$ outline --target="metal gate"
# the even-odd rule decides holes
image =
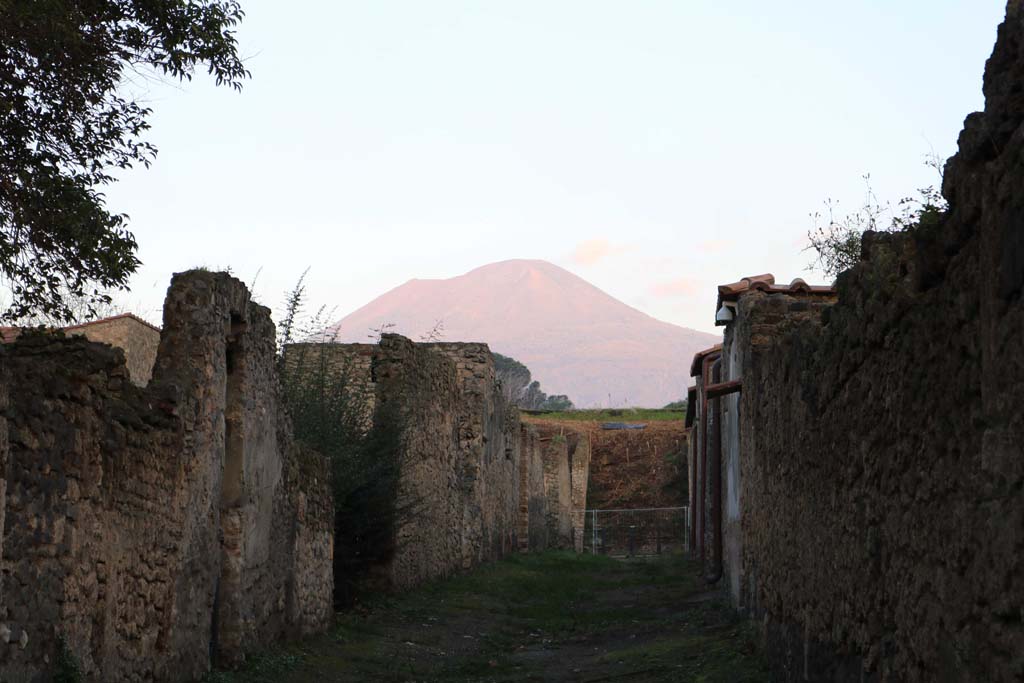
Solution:
[[[585,552],[617,556],[631,556],[652,555],[685,550],[690,524],[689,507],[597,510],[587,510],[584,546]]]

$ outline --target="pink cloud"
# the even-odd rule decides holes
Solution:
[[[574,263],[583,266],[591,266],[609,257],[621,254],[632,249],[632,245],[616,245],[603,238],[598,238],[579,243],[574,250],[571,258]]]
[[[611,244],[606,239],[593,239],[578,244],[573,253],[572,259],[576,264],[587,266],[593,265],[608,256],[611,250]]]
[[[714,253],[727,250],[733,247],[735,243],[731,240],[713,239],[696,244],[696,250],[708,253]]]
[[[672,298],[696,295],[700,289],[700,282],[691,278],[684,277],[668,281],[656,283],[651,287],[651,292],[656,296],[662,298]]]

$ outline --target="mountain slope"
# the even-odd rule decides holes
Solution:
[[[546,393],[565,393],[580,407],[633,405],[657,407],[686,396],[689,363],[695,352],[719,341],[719,337],[674,325],[653,318],[617,300],[577,276],[551,263],[537,260],[511,260],[483,266],[458,277],[442,280],[414,279],[386,293],[334,324],[339,341],[365,342],[371,331],[386,323],[394,323],[392,330],[418,341],[441,321],[444,341],[486,341],[492,350],[515,358],[527,365]]]

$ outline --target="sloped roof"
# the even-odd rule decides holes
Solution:
[[[62,328],[64,331],[77,330],[104,323],[115,321],[121,319],[131,319],[159,333],[161,328],[155,326],[141,318],[131,313],[120,314],[69,326]]]
[[[776,285],[774,277],[771,273],[746,277],[737,282],[722,285],[718,286],[719,302],[734,300],[747,291],[756,290],[771,293],[835,295],[834,287],[827,285],[810,285],[801,278],[795,278],[787,285]]]
[[[129,313],[123,313],[117,315],[68,326],[58,329],[65,332],[83,330],[94,325],[125,319],[129,319],[134,321],[159,333],[161,329],[133,314]],[[20,336],[23,328],[16,326],[0,326],[0,343],[11,343]]]
[[[700,375],[700,366],[706,356],[716,353],[720,353],[722,349],[722,344],[720,343],[706,349],[702,350],[695,354],[691,364],[691,369],[690,374],[692,377]]]
[[[774,275],[769,273],[745,277],[736,282],[720,285],[718,289],[718,299],[715,312],[720,309],[723,303],[736,301],[745,293],[751,291],[759,291],[770,294],[784,294],[792,296],[835,296],[835,289],[830,285],[811,285],[801,278],[795,278],[787,285],[776,284]],[[716,325],[720,326],[726,324],[716,320]]]

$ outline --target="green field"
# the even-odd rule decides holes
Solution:
[[[625,560],[563,552],[517,555],[444,581],[437,581],[400,596],[377,601],[339,616],[328,634],[254,655],[240,671],[218,671],[208,676],[209,683],[296,683],[304,681],[502,682],[540,681],[593,683],[599,681],[760,683],[769,679],[755,639],[755,627],[738,617],[719,591],[709,591],[700,577],[700,565],[680,556]]]
[[[643,408],[624,408],[622,409],[576,409],[568,411],[551,412],[539,411],[520,411],[541,419],[583,421],[616,422],[636,422],[685,420],[686,410],[674,410]]]

